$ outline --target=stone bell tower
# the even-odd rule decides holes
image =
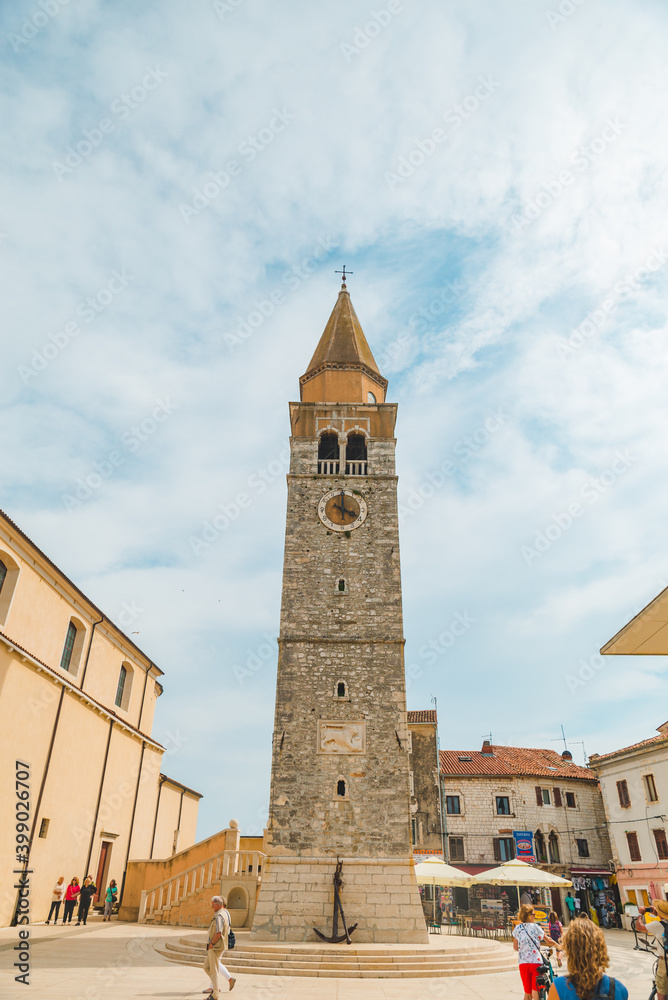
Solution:
[[[342,901],[348,923],[358,922],[354,942],[425,942],[426,928],[412,863],[409,800],[408,734],[406,714],[394,429],[397,405],[385,402],[387,380],[380,374],[351,302],[344,278],[341,291],[306,373],[300,379],[301,402],[290,403],[291,445],[270,804],[268,824],[268,854],[252,931],[254,940],[315,941],[314,927],[330,935],[334,895],[332,880],[337,858],[343,859]]]

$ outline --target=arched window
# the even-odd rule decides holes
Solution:
[[[123,664],[120,669],[115,702],[116,707],[122,707],[124,691],[127,677],[127,669]]]
[[[367,396],[367,402],[370,404],[375,404],[378,402],[374,393],[370,391],[368,391]]]
[[[337,697],[342,698],[346,697],[347,692],[346,689],[346,685],[344,681],[339,681],[337,685]]]
[[[366,440],[363,434],[356,433],[352,433],[348,436],[346,448],[346,475],[367,475],[367,449]]]
[[[537,830],[534,837],[536,857],[538,862],[547,862],[547,857],[545,847],[545,840],[541,831]]]
[[[19,574],[19,567],[17,562],[7,553],[3,551],[0,557],[0,626],[5,624],[6,622]]]
[[[337,784],[337,797],[346,797],[346,783],[344,779],[338,779]]]
[[[340,454],[338,438],[337,434],[332,432],[324,432],[320,438],[318,449],[318,474],[338,474],[339,470],[339,458]]]
[[[338,592],[343,593],[347,592],[346,591],[346,582],[344,578],[340,578],[338,581]]]
[[[83,624],[71,619],[68,625],[65,641],[61,657],[60,668],[75,675],[77,674],[82,650],[85,631]]]
[[[559,839],[556,833],[552,831],[549,836],[548,841],[550,862],[556,864],[560,863],[559,843]]]

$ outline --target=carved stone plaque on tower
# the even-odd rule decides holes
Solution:
[[[354,722],[339,722],[318,720],[318,749],[319,753],[336,754],[366,754],[366,733],[364,721]]]

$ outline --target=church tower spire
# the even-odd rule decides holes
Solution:
[[[379,370],[351,301],[344,276],[343,283],[334,307],[305,374],[300,379],[301,402],[334,403],[384,403],[388,383]]]

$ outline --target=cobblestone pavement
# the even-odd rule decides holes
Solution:
[[[31,925],[30,930],[31,969],[29,990],[14,981],[15,946],[18,940],[17,928],[0,928],[0,999],[7,1000],[124,1000],[203,998],[202,991],[210,984],[204,972],[195,968],[170,963],[155,952],[155,944],[168,938],[178,938],[187,932],[183,928],[153,927],[112,921],[104,924],[97,918],[84,927]],[[368,980],[240,975],[234,991],[235,1000],[374,1000],[514,1000],[521,1000],[523,993],[517,972],[436,979]],[[633,951],[633,934],[621,931],[608,931],[606,935],[612,964],[609,971],[628,987],[630,1000],[647,1000],[651,989],[652,956]]]

